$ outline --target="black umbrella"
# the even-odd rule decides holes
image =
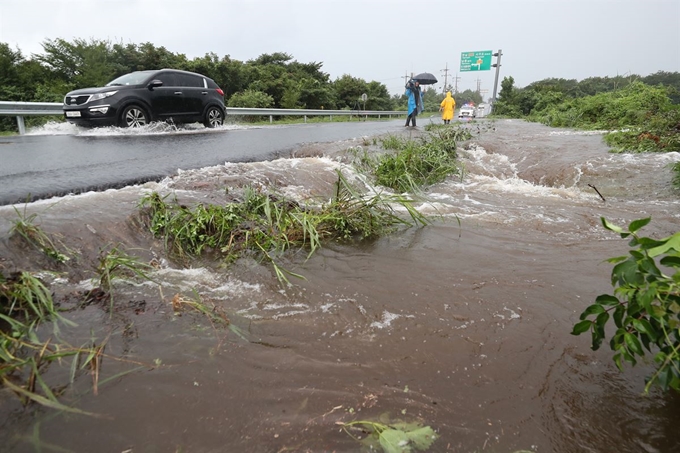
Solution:
[[[422,85],[429,85],[437,83],[438,81],[434,75],[430,73],[424,72],[413,77],[412,79],[419,82]]]

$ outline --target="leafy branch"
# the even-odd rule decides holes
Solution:
[[[650,222],[651,218],[633,220],[626,230],[601,218],[604,228],[619,234],[623,238],[629,238],[630,255],[611,258],[606,261],[616,265],[612,268],[611,280],[615,295],[604,294],[597,297],[594,304],[587,307],[580,315],[580,321],[573,328],[572,334],[577,336],[590,330],[592,337],[592,350],[598,350],[606,336],[605,327],[611,317],[617,329],[610,341],[610,348],[615,352],[613,359],[618,368],[623,371],[623,361],[635,366],[638,358],[644,357],[647,352],[656,351],[653,358],[657,370],[646,381],[645,392],[649,391],[652,385],[658,385],[664,390],[671,388],[680,391],[680,232],[660,240],[640,236],[637,232]],[[669,276],[660,269],[673,271]]]

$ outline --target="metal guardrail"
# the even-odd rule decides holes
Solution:
[[[406,115],[406,111],[378,111],[356,110],[335,110],[313,109],[282,109],[238,108],[226,107],[227,115],[242,116],[269,116],[270,122],[273,122],[273,116],[304,116],[305,123],[308,116],[329,116],[332,121],[333,116],[364,116],[362,117],[375,116],[379,117],[384,116],[390,117]],[[22,102],[0,101],[0,116],[16,116],[20,135],[25,134],[24,116],[49,116],[54,115],[63,116],[62,103],[36,102]]]

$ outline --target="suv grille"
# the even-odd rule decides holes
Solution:
[[[80,95],[78,96],[67,96],[64,101],[65,105],[80,105],[84,104],[89,100],[90,96],[91,95]]]

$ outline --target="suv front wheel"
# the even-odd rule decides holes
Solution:
[[[144,126],[149,123],[149,118],[147,114],[144,109],[137,105],[132,104],[126,107],[123,111],[120,118],[120,127],[139,127]]]
[[[224,115],[223,111],[219,108],[214,106],[210,106],[207,111],[205,115],[204,122],[205,127],[209,128],[213,128],[218,127],[222,125],[224,121]]]

